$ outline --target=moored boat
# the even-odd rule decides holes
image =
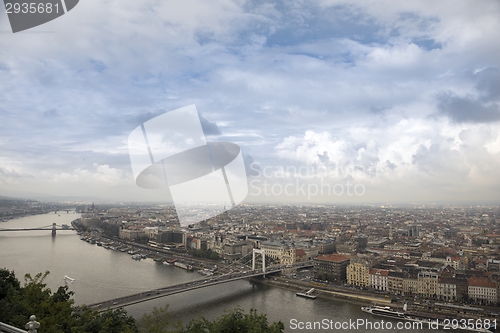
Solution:
[[[439,318],[436,316],[428,315],[417,313],[407,312],[407,304],[405,304],[402,310],[396,310],[386,306],[385,307],[379,306],[369,306],[361,307],[361,311],[374,315],[387,317],[397,319],[422,323],[430,326],[432,323],[436,327],[440,327],[444,329],[455,329],[473,332],[490,333],[495,332],[495,326],[492,326],[488,329],[483,327],[483,325],[478,325],[475,327],[465,325],[461,325],[463,319],[449,319]],[[460,324],[454,325],[454,321]],[[467,319],[471,321],[475,319]],[[494,323],[496,326],[496,319]]]
[[[311,288],[311,289],[304,293],[296,293],[296,296],[304,297],[307,298],[314,299],[318,296],[316,296],[312,294],[315,290],[315,288]]]

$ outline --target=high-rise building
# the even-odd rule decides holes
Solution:
[[[419,230],[418,226],[414,225],[413,225],[409,227],[408,231],[408,235],[409,237],[413,237],[415,238],[419,237]]]

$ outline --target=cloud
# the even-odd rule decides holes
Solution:
[[[499,101],[500,97],[500,70],[496,67],[489,67],[476,73],[476,75],[478,82],[476,86],[477,89],[481,94],[482,99],[486,102],[491,101]]]
[[[476,82],[473,90],[471,90],[467,96],[461,96],[450,92],[442,94],[438,96],[438,107],[440,114],[445,115],[456,122],[468,122],[477,123],[494,122],[500,120],[500,70],[495,67],[489,67],[479,71],[469,78]]]
[[[480,99],[468,97],[460,97],[448,94],[438,97],[439,102],[438,107],[440,111],[440,114],[448,116],[452,120],[459,123],[464,122],[480,123],[493,122],[500,120],[500,107],[496,104],[484,104]]]
[[[257,176],[260,174],[261,170],[260,166],[257,162],[256,164],[254,159],[251,155],[247,154],[243,154],[243,158],[247,176]]]
[[[500,168],[495,168],[500,162],[500,156],[495,149],[500,135],[500,125],[477,125],[470,127],[446,122],[443,118],[432,121],[411,119],[407,121],[399,121],[383,128],[364,128],[359,126],[354,129],[346,129],[334,135],[328,132],[319,133],[309,130],[301,136],[289,136],[275,147],[276,155],[282,159],[283,166],[295,161],[305,166],[323,165],[332,172],[324,176],[339,180],[348,179],[365,185],[370,195],[377,193],[378,198],[397,198],[397,194],[400,190],[404,198],[411,198],[403,189],[411,187],[413,191],[411,197],[416,200],[426,200],[426,193],[432,189],[432,197],[438,198],[440,194],[454,198],[453,191],[463,194],[486,185],[489,178],[488,188],[498,191],[500,187]]]
[[[207,134],[208,136],[215,135],[221,135],[222,133],[219,128],[216,122],[211,122],[202,116],[200,114],[200,120],[202,128],[206,136]]]
[[[126,141],[131,130],[159,114],[191,104],[197,104],[205,134],[238,143],[245,155],[266,164],[299,163],[377,169],[379,178],[365,176],[366,180],[401,191],[411,179],[430,181],[448,173],[471,188],[482,181],[481,172],[493,178],[497,152],[500,85],[500,47],[496,35],[500,28],[498,1],[485,1],[481,6],[465,1],[454,3],[330,0],[306,2],[216,1],[208,5],[200,0],[179,3],[124,0],[90,0],[82,3],[68,14],[32,31],[50,30],[55,33],[2,35],[0,46],[3,52],[0,67],[0,153],[3,168],[40,176],[50,183],[52,175],[59,175],[59,184],[87,179],[97,186],[113,189],[126,183],[126,175],[130,170]],[[479,127],[485,124],[492,134],[486,141],[475,141],[470,137],[481,137]],[[456,170],[439,156],[444,156],[458,163]],[[110,170],[97,171],[92,163],[109,166]],[[6,15],[0,29],[8,30]],[[113,169],[126,174],[113,174]]]
[[[18,171],[6,168],[0,167],[0,185],[20,183],[21,182],[23,178],[33,178],[33,174],[18,172]]]

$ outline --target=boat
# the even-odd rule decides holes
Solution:
[[[214,272],[212,270],[208,269],[204,269],[202,270],[198,270],[198,273],[205,276],[213,276],[214,274]]]
[[[384,307],[380,306],[366,306],[361,308],[361,311],[375,315],[393,318],[401,319],[405,319],[406,315],[406,313],[404,312],[395,310],[387,306]]]
[[[304,293],[296,293],[296,296],[304,297],[306,298],[315,299],[317,296],[311,294],[315,291],[315,288],[311,288],[311,289]]]
[[[445,329],[455,329],[468,331],[473,332],[490,333],[495,332],[495,327],[491,327],[490,329],[483,328],[479,328],[463,327],[460,324],[456,327],[452,327],[451,321],[454,319],[447,319],[439,318],[434,316],[416,313],[407,312],[407,304],[404,304],[403,310],[396,310],[391,308],[387,306],[367,306],[361,307],[361,311],[374,315],[387,317],[397,319],[408,321],[418,322],[429,326],[432,324],[436,325],[436,327],[441,327]],[[456,319],[460,321],[461,319]]]
[[[173,259],[169,260],[165,260],[164,259],[163,264],[168,265],[172,265],[178,260],[176,259]]]
[[[190,271],[193,269],[191,265],[189,265],[176,261],[174,264],[174,266],[182,268],[187,270]]]

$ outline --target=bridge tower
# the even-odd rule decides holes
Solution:
[[[56,223],[53,223],[52,226],[52,237],[55,237],[56,235]]]
[[[260,254],[262,258],[262,270],[264,274],[266,272],[265,259],[265,251],[261,249],[253,249],[252,254],[252,270],[255,270],[255,264],[256,254]]]

